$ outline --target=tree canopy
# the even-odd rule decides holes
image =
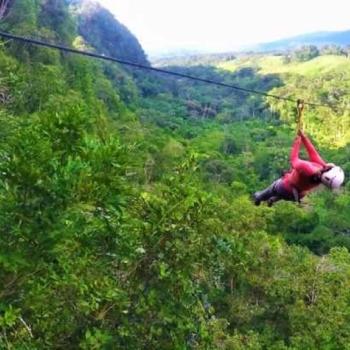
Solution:
[[[323,190],[313,194],[300,206],[290,203],[281,203],[272,208],[253,206],[250,194],[271,182],[289,167],[289,149],[295,133],[294,105],[152,73],[133,74],[119,66],[13,42],[1,41],[0,50],[0,349],[243,349],[347,349],[350,342],[350,256],[349,181],[337,195]],[[171,67],[178,71],[262,91],[335,105],[334,109],[307,109],[305,116],[306,128],[327,160],[341,165],[350,177],[349,112],[350,64],[346,56],[330,55],[328,51],[317,57],[287,62],[281,56],[217,57],[206,64]],[[108,22],[95,22],[58,1],[16,0],[0,28],[23,34],[31,34],[72,45],[89,45],[98,50],[114,50],[114,44],[137,60],[146,59],[138,43],[104,11],[98,14]],[[78,29],[91,22],[91,32],[84,38]],[[106,38],[110,38],[111,47],[105,45]]]

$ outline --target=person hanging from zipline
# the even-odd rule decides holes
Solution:
[[[340,167],[330,163],[326,163],[321,157],[309,139],[301,130],[300,118],[298,124],[298,133],[291,150],[290,159],[292,168],[281,178],[276,181],[264,190],[254,193],[253,198],[255,205],[260,205],[261,202],[266,201],[270,207],[277,201],[282,200],[300,202],[300,200],[312,190],[322,184],[331,189],[339,189],[344,181],[345,176],[343,171]],[[309,157],[308,161],[299,158],[300,146],[304,145]],[[298,117],[301,118],[301,111]]]

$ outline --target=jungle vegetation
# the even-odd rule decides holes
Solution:
[[[295,135],[295,106],[288,103],[147,72],[134,73],[120,66],[9,41],[0,41],[0,349],[194,349],[257,350],[348,349],[350,341],[350,184],[348,180],[339,194],[320,189],[301,204],[281,203],[271,208],[253,206],[250,194],[267,185],[289,167],[289,149]],[[167,67],[177,71],[275,94],[332,105],[332,108],[306,108],[305,127],[325,159],[341,165],[350,176],[350,62],[346,55],[305,48],[289,57],[281,55],[253,55],[225,58],[214,63]],[[129,52],[128,58],[148,63],[141,47],[126,29],[117,24],[91,27],[76,3],[51,0],[16,0],[0,24],[2,30],[114,54],[113,47],[104,38],[124,38],[115,53]],[[95,8],[94,17],[111,19],[103,9]]]

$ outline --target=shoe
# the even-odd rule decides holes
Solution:
[[[258,198],[258,197],[257,193],[255,193],[252,195],[252,199],[255,205],[258,206],[262,203],[261,202]]]

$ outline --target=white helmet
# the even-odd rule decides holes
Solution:
[[[334,166],[329,170],[325,172],[321,175],[321,180],[324,185],[331,189],[339,189],[344,181],[345,177],[344,172],[340,167],[336,166]]]

